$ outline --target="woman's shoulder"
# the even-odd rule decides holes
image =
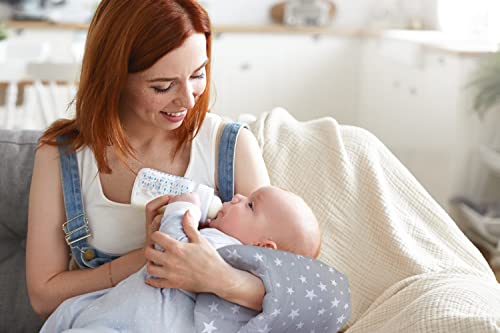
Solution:
[[[211,113],[207,113],[206,115],[203,123],[200,130],[205,128],[209,128],[218,127],[219,125],[222,121],[223,120],[221,116],[217,114]]]
[[[35,158],[38,159],[55,159],[55,160],[59,159],[60,154],[59,147],[56,145],[41,143],[37,148],[35,154]],[[78,148],[76,152],[73,152],[78,155],[92,153],[91,149],[87,146],[83,146],[83,147]]]
[[[58,147],[54,145],[46,144],[40,144],[40,145],[36,150],[35,157],[35,161],[40,162],[48,163],[52,162],[52,163],[56,162],[59,158],[59,154]]]
[[[201,138],[201,141],[210,141],[210,138],[214,136],[222,122],[222,119],[219,115],[211,113],[207,113],[197,135],[198,138]]]
[[[37,149],[35,153],[35,166],[42,167],[46,170],[54,170],[59,172],[60,156],[61,153],[58,146],[54,145],[46,144],[41,144]],[[80,148],[75,152],[78,162],[85,158],[88,159],[92,159],[93,157],[92,150],[85,146]]]

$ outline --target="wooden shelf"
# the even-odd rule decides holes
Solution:
[[[332,28],[310,27],[294,27],[276,24],[271,24],[269,25],[251,25],[247,26],[239,25],[214,25],[213,29],[215,33],[250,33],[293,34],[306,34],[329,35],[343,37],[357,38],[372,37],[379,35],[379,33],[371,31],[359,29],[338,29]]]
[[[84,23],[59,23],[47,21],[23,21],[9,20],[4,22],[6,27],[10,29],[46,29],[69,30],[87,30],[89,25]]]
[[[389,29],[385,30],[367,29],[353,29],[329,27],[295,27],[279,24],[247,25],[220,25],[214,24],[213,29],[214,34],[231,33],[251,33],[274,34],[305,34],[335,36],[346,38],[369,38],[404,41],[414,43],[426,48],[463,55],[471,55],[473,56],[495,52],[499,50],[499,46],[491,43],[472,41],[457,40],[438,31],[432,30],[423,31],[417,30],[401,30]],[[44,21],[21,21],[9,20],[4,23],[9,29],[50,29],[73,30],[88,30],[88,24],[84,23],[63,23]]]
[[[311,34],[332,35],[344,37],[360,37],[375,36],[376,32],[371,32],[359,29],[340,29],[316,27],[293,27],[277,24],[271,24],[267,25],[213,25],[213,29],[214,33],[276,33],[299,34]],[[11,29],[50,29],[73,30],[88,30],[88,24],[82,23],[58,23],[46,21],[16,21],[10,20],[5,22],[6,26]]]

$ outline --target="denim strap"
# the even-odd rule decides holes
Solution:
[[[87,243],[87,238],[91,236],[90,230],[88,226],[88,221],[84,213],[83,206],[83,202],[81,193],[79,171],[76,153],[68,151],[67,146],[62,144],[58,146],[60,158],[61,177],[66,215],[66,221],[62,227],[65,234],[65,239],[78,265],[82,267],[81,257],[89,247]],[[57,137],[57,142],[62,143],[66,140],[62,137]]]
[[[234,194],[234,168],[235,148],[236,142],[239,132],[243,125],[239,123],[232,122],[224,125],[224,127],[220,138],[219,145],[218,168],[217,173],[218,177],[217,181],[218,183],[219,195],[223,203],[231,200]]]

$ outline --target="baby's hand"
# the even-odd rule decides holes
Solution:
[[[189,192],[191,193],[186,193],[179,195],[171,197],[169,201],[169,204],[174,202],[181,201],[189,202],[199,207],[200,205],[200,199],[198,194],[193,192]]]

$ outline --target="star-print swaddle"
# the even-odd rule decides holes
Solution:
[[[159,289],[148,286],[143,281],[150,276],[144,267],[121,282],[115,287],[74,297],[61,304],[45,323],[40,332],[154,332],[165,331],[179,333],[286,332],[336,332],[347,320],[351,313],[349,290],[346,277],[334,269],[317,260],[282,251],[258,247],[241,245],[237,240],[213,228],[199,230],[203,237],[206,237],[228,263],[237,268],[248,271],[261,278],[265,286],[266,292],[263,303],[263,311],[259,313],[223,300],[212,294],[196,294],[177,289]],[[171,210],[159,229],[180,241],[188,241],[180,222],[188,206],[195,211],[196,207],[186,205],[181,209]]]
[[[333,268],[317,260],[282,251],[259,247],[240,245],[229,245],[218,250],[222,257],[234,267],[248,271],[261,278],[265,285],[266,293],[264,299],[262,312],[258,313],[221,299],[212,294],[197,294],[194,315],[196,332],[201,333],[228,332],[249,333],[274,332],[337,332],[344,324],[350,316],[351,308],[348,284],[345,276]]]
[[[218,250],[228,263],[236,267],[252,272],[263,280],[266,290],[263,305],[263,310],[259,313],[224,300],[212,294],[201,293],[193,296],[179,289],[159,289],[148,286],[144,283],[147,273],[144,267],[114,287],[74,297],[61,304],[45,323],[40,332],[90,332],[94,333],[115,332],[233,333],[244,333],[337,332],[350,317],[351,309],[349,290],[345,276],[334,269],[317,260],[277,250],[243,245],[229,245]]]

